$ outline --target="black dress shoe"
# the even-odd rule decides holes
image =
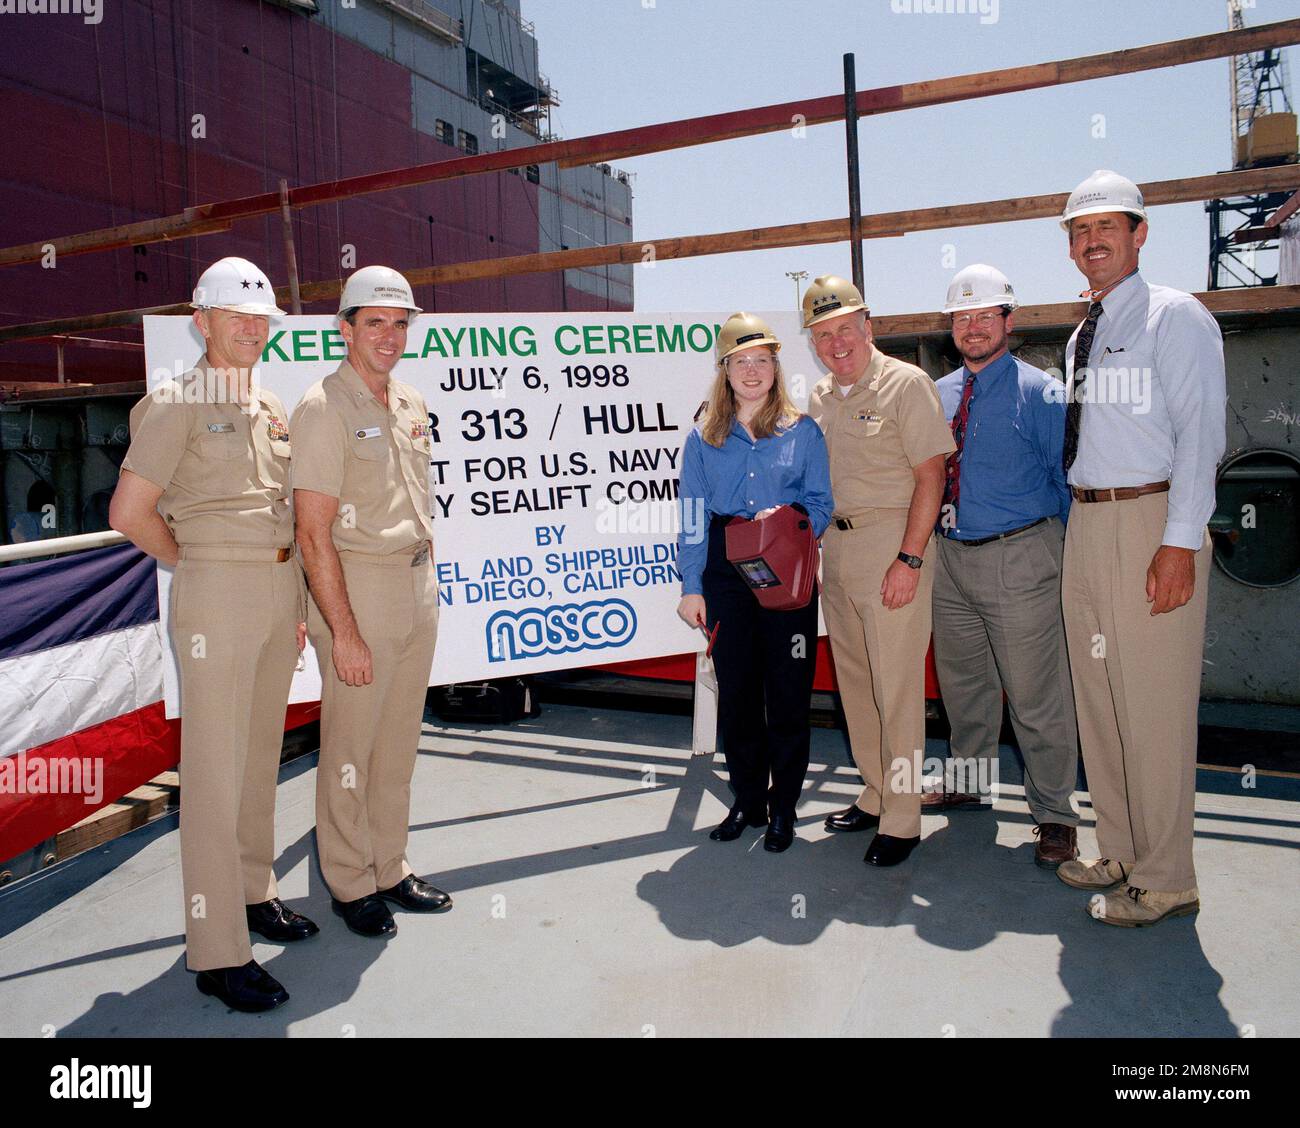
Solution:
[[[904,861],[921,841],[920,836],[908,838],[877,834],[870,845],[864,857],[864,862],[870,865],[882,867],[894,866]]]
[[[764,839],[764,850],[771,852],[782,852],[789,848],[794,839],[794,814],[772,814]]]
[[[396,904],[405,909],[416,912],[437,912],[450,909],[453,901],[449,895],[412,874],[391,888],[378,891],[376,896]]]
[[[268,1011],[288,1001],[289,995],[280,983],[254,961],[241,966],[204,970],[197,973],[197,986],[203,994],[217,997],[230,1008],[241,1012],[252,1013]]]
[[[343,918],[348,928],[359,935],[370,937],[382,937],[396,932],[396,922],[387,907],[377,895],[373,894],[353,901],[344,902],[331,898],[332,910]]]
[[[246,906],[247,921],[250,932],[255,932],[267,939],[278,942],[293,942],[305,939],[318,933],[319,927],[308,918],[291,910],[276,897],[266,902]]]
[[[756,817],[749,816],[741,807],[737,806],[732,809],[724,820],[709,835],[710,839],[716,841],[731,841],[739,837],[747,827],[762,827],[767,825],[767,818],[762,816]]]
[[[869,814],[854,804],[845,810],[832,813],[825,820],[825,828],[830,831],[837,832],[855,832],[878,827],[880,819],[878,815]]]

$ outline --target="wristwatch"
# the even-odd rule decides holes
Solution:
[[[923,562],[923,558],[919,556],[908,554],[904,552],[898,552],[897,559],[905,564],[910,568],[914,570],[919,570],[922,566]]]

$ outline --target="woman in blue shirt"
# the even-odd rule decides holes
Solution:
[[[782,612],[765,609],[726,557],[724,527],[734,515],[762,520],[784,504],[803,508],[820,538],[832,513],[828,455],[821,428],[797,410],[788,395],[777,354],[780,346],[769,327],[754,315],[739,312],[728,319],[718,336],[718,364],[705,416],[684,442],[680,487],[682,518],[678,559],[683,595],[677,612],[689,625],[702,627],[712,635],[723,747],[735,800],[727,818],[709,834],[716,841],[734,841],[746,827],[768,826],[764,844],[768,851],[783,852],[793,841],[795,810],[809,760],[809,709],[816,657],[818,598],[816,589],[807,607]]]

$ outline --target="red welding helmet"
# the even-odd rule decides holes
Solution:
[[[782,506],[766,518],[757,521],[738,516],[728,523],[725,532],[727,558],[752,590],[761,605],[772,610],[790,610],[805,607],[812,598],[819,560],[818,543],[807,515],[789,506]]]

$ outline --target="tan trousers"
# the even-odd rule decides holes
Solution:
[[[333,671],[331,634],[313,599],[308,608],[308,630],[319,660],[322,683],[321,745],[316,791],[317,841],[322,874],[336,900],[351,901],[395,885],[412,872],[405,857],[409,825],[410,783],[416,759],[426,693],[436,641],[438,606],[431,559],[412,568],[410,555],[371,556],[343,551],[340,555],[350,603],[360,631],[372,654],[373,680],[369,686],[349,687]]]
[[[296,560],[274,563],[274,550],[184,547],[171,586],[170,634],[179,658],[181,695],[180,836],[185,909],[187,966],[193,971],[240,966],[252,959],[244,905],[261,903],[278,895],[273,871],[275,795],[289,688],[297,657],[296,630],[305,596],[302,572]]]
[[[1132,866],[1130,885],[1159,892],[1179,892],[1196,886],[1192,854],[1198,708],[1211,550],[1207,533],[1195,559],[1195,593],[1187,605],[1153,617],[1145,593],[1147,568],[1161,541],[1166,520],[1167,492],[1121,501],[1073,504],[1068,524],[1063,571],[1063,606],[1082,751],[1101,855]]]
[[[896,558],[906,525],[906,511],[877,509],[855,519],[855,529],[840,531],[832,523],[823,538],[823,606],[854,760],[866,784],[856,804],[867,813],[880,815],[880,834],[908,838],[920,835],[921,772],[925,745],[924,694],[925,655],[930,640],[933,563],[927,552],[914,599],[905,607],[889,611],[882,605],[880,590],[887,569]]]

